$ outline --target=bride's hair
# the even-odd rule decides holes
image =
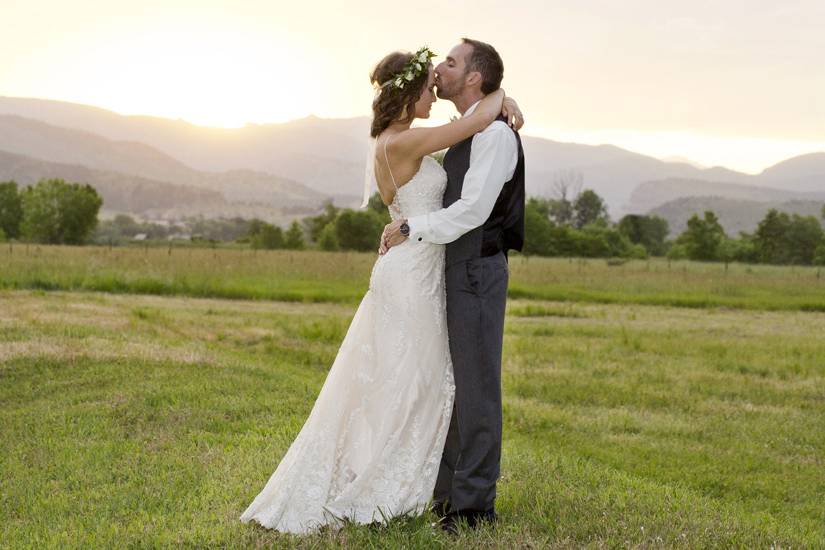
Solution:
[[[379,89],[372,105],[373,117],[371,128],[371,135],[374,139],[403,114],[406,106],[406,116],[401,122],[406,123],[411,122],[415,116],[415,104],[419,99],[428,81],[429,75],[429,70],[422,71],[411,81],[405,82],[404,87],[400,88],[393,85],[393,78],[403,70],[406,64],[412,60],[414,54],[407,52],[393,52],[382,59],[375,67],[370,75],[370,82]]]

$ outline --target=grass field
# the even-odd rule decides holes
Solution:
[[[266,300],[357,304],[366,289],[371,268],[377,255],[372,253],[333,253],[194,248],[126,248],[13,245],[0,245],[0,289],[87,290],[108,292]],[[511,261],[510,296],[514,298],[590,303],[639,304],[700,308],[713,307],[760,310],[825,311],[825,275],[821,268],[756,265],[672,262],[661,259],[629,261],[621,265],[610,265],[605,260],[556,259],[514,256]]]
[[[703,265],[635,262],[613,267],[605,263],[514,258],[503,367],[505,439],[498,503],[500,525],[450,539],[430,529],[430,517],[395,520],[384,529],[354,526],[305,538],[289,537],[237,521],[240,514],[264,484],[306,418],[366,284],[373,255],[234,251],[122,250],[15,246],[10,255],[5,244],[0,264],[0,348],[0,546],[16,548],[205,547],[397,548],[546,547],[825,548],[825,403],[825,317],[815,306],[825,299],[825,286],[814,269]]]

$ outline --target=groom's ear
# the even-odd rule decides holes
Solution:
[[[465,85],[470,86],[474,86],[478,85],[480,88],[483,78],[480,72],[476,71],[469,71],[465,78]]]

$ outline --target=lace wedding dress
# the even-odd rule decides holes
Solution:
[[[339,526],[344,518],[359,523],[381,522],[403,513],[421,514],[431,498],[451,416],[455,388],[447,338],[443,245],[406,241],[378,258],[373,268],[368,289],[359,306],[308,419],[265,486],[239,518],[244,522],[254,521],[282,532],[309,533],[325,525]],[[389,211],[393,219],[406,218],[440,209],[447,178],[443,168],[431,156],[425,156],[416,175],[398,190]]]

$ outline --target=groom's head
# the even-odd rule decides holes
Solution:
[[[475,40],[463,38],[461,43],[451,49],[446,59],[436,67],[436,77],[437,97],[444,99],[455,99],[463,95],[472,97],[486,95],[495,91],[499,88],[503,77],[503,62],[497,51],[489,44]]]

